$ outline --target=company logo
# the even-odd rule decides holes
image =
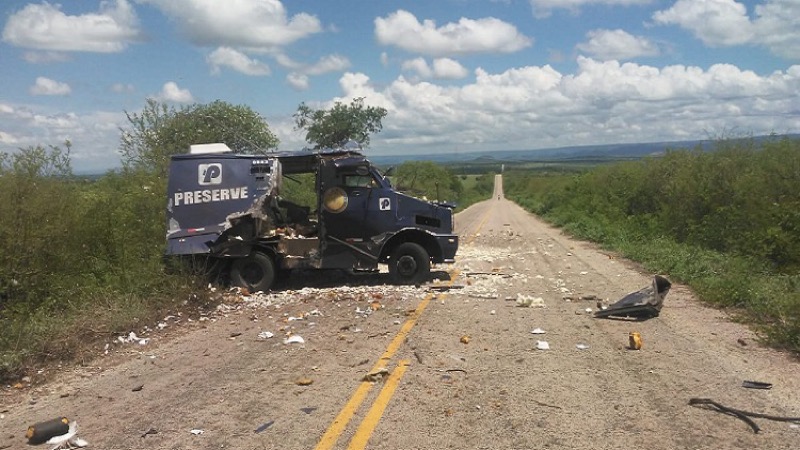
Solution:
[[[382,211],[387,211],[391,210],[391,202],[390,198],[380,198],[379,201],[379,209]]]
[[[218,185],[222,184],[222,163],[210,163],[206,164],[198,164],[198,184],[202,186],[211,185]]]

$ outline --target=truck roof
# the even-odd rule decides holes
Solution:
[[[332,160],[336,168],[355,166],[366,163],[366,157],[358,151],[346,149],[323,149],[318,151],[307,150],[286,152],[279,152],[255,155],[251,154],[242,154],[230,152],[216,153],[194,153],[173,155],[171,159],[178,160],[200,158],[237,159],[241,158],[252,159],[278,158],[281,163],[283,173],[288,174],[308,173],[316,169],[319,159]]]

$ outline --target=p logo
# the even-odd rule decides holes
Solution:
[[[207,164],[198,164],[198,184],[203,186],[208,185],[218,185],[222,183],[222,163],[211,163]]]

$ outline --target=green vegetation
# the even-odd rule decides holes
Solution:
[[[266,152],[278,144],[264,119],[247,107],[218,102],[175,109],[151,100],[140,113],[127,113],[129,126],[121,131],[122,169],[89,179],[73,175],[70,158],[71,145],[25,148],[10,154],[0,153],[0,262],[0,382],[11,380],[42,363],[80,359],[121,335],[151,325],[168,314],[180,311],[187,317],[213,304],[203,277],[194,277],[187,269],[164,266],[166,177],[170,155],[186,152],[190,144],[222,142],[241,153]],[[491,183],[474,183],[475,189],[463,189],[459,180],[443,167],[424,163],[408,163],[397,172],[404,174],[418,173],[421,181],[410,184],[413,193],[436,199],[436,185],[421,180],[445,180],[439,193],[449,201],[490,195]],[[303,186],[314,186],[313,175],[300,175],[283,183],[285,196],[305,205],[315,206],[315,193]]]
[[[488,199],[492,194],[494,182],[494,173],[479,175],[470,175],[456,176],[450,168],[430,161],[408,161],[397,167],[393,181],[395,188],[410,195],[431,200],[456,204],[458,210],[461,210],[476,202]]]
[[[322,109],[314,110],[302,102],[294,115],[296,130],[306,130],[306,141],[314,145],[315,149],[340,147],[352,140],[365,147],[369,146],[371,134],[380,132],[382,128],[382,120],[387,114],[387,110],[381,107],[365,106],[363,97],[353,99],[349,105],[337,102],[328,110]]]
[[[578,175],[533,174],[513,171],[505,177],[507,195],[525,207],[579,237],[593,240],[628,257],[642,262],[650,270],[668,275],[693,287],[703,299],[717,305],[736,308],[742,319],[754,324],[768,343],[800,352],[800,140],[775,139],[757,146],[752,140],[721,140],[714,151],[669,151],[662,157],[597,167]]]

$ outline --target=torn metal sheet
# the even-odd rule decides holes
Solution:
[[[594,317],[605,318],[614,316],[621,317],[632,317],[642,319],[657,317],[660,313],[665,298],[672,284],[664,277],[657,275],[654,277],[651,285],[629,294],[607,308],[607,309],[595,312]]]

